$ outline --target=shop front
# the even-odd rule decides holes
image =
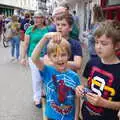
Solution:
[[[6,16],[10,16],[13,15],[14,11],[14,7],[4,5],[0,4],[0,14],[2,14]]]
[[[109,19],[116,19],[120,21],[120,0],[101,0],[101,7],[102,7],[106,18]]]

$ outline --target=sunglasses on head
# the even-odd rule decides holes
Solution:
[[[33,18],[45,18],[42,16],[36,16]]]

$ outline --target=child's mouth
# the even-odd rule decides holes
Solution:
[[[58,65],[64,65],[64,63],[58,63]]]

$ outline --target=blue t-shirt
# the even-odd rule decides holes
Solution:
[[[46,110],[45,112],[47,117],[52,119],[59,120],[74,120],[75,112],[75,89],[79,84],[80,86],[80,79],[78,75],[78,74],[73,71],[69,69],[64,72],[59,72],[54,68],[56,67],[50,66],[45,66],[44,69],[39,73],[42,75],[44,84],[45,84],[46,92]]]
[[[94,93],[108,100],[113,101],[119,102],[120,100],[120,63],[114,64],[108,65],[110,64],[103,64],[100,59],[101,58],[97,58],[89,61],[86,66],[84,71],[83,76],[88,79],[88,86],[93,92]],[[83,120],[86,120],[88,118],[91,120],[108,120],[106,119],[113,120],[118,120],[117,113],[119,111],[115,110],[109,109],[101,107],[97,107],[93,105],[86,101],[84,101],[83,106],[84,109],[81,110],[85,111],[83,113]],[[91,115],[92,112],[92,114],[94,113],[96,115]]]

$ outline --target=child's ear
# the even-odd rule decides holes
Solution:
[[[72,26],[70,26],[70,33],[72,30]]]
[[[52,61],[52,59],[51,55],[52,54],[48,55],[49,60]]]

